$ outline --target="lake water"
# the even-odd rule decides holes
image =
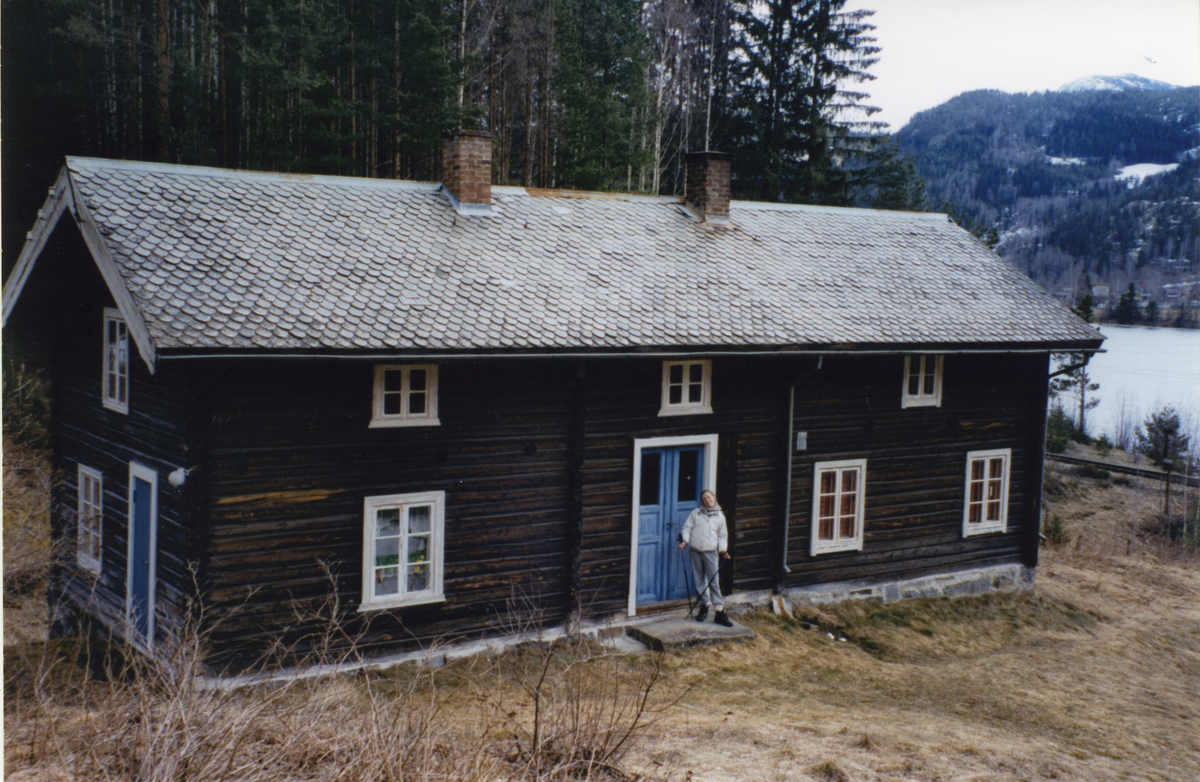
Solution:
[[[1094,355],[1089,364],[1089,372],[1100,387],[1096,394],[1100,400],[1099,406],[1088,413],[1088,433],[1095,436],[1105,432],[1112,438],[1123,407],[1131,412],[1133,421],[1139,425],[1150,413],[1170,404],[1194,425],[1200,424],[1200,331],[1132,326],[1106,325],[1100,327],[1106,339],[1102,347],[1108,352]]]

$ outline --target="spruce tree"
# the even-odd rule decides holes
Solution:
[[[865,21],[873,11],[841,11],[845,0],[739,0],[733,4],[735,27],[739,31],[733,54],[732,81],[735,94],[730,138],[734,148],[735,192],[759,200],[850,205],[856,170],[849,162],[869,151],[867,133],[883,126],[868,119],[876,109],[865,104],[868,95],[851,87],[874,78],[867,72],[879,50],[869,32],[875,28]]]

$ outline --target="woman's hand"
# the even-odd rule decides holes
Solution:
[[[679,550],[683,550],[686,548],[687,544],[686,542],[680,542],[679,546]]]

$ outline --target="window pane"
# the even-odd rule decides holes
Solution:
[[[694,363],[689,365],[688,364],[689,376],[689,381],[692,383],[702,383],[703,377],[703,365],[699,363]]]
[[[683,380],[683,364],[673,364],[669,366],[669,384],[682,384]]]
[[[409,387],[410,391],[424,391],[426,388],[426,369],[411,369],[409,376]]]
[[[820,474],[820,495],[833,494],[836,490],[836,472],[832,471],[825,471]]]
[[[375,566],[380,567],[399,564],[399,549],[400,539],[397,537],[380,538],[376,544]]]
[[[841,516],[840,535],[842,538],[847,539],[855,537],[855,516]]]
[[[908,396],[918,396],[920,389],[920,374],[915,365],[913,366],[908,381]]]
[[[117,328],[118,322],[114,320],[108,320],[108,333],[107,340],[110,345],[116,344],[117,339]]]
[[[830,495],[826,496],[822,495],[819,500],[819,518],[823,520],[832,518],[835,514],[835,495]]]
[[[409,415],[423,415],[426,411],[426,394],[422,392],[410,394],[409,401]]]
[[[844,493],[841,495],[840,510],[840,515],[845,516],[853,516],[856,511],[856,494],[852,493]]]
[[[832,517],[826,518],[822,517],[819,523],[818,538],[822,540],[833,540],[833,532],[834,520]]]
[[[980,523],[981,519],[982,507],[980,503],[973,503],[969,505],[968,514],[968,523]]]
[[[376,537],[399,536],[399,517],[400,513],[399,508],[383,508],[376,511]]]
[[[682,386],[676,385],[671,385],[669,389],[668,397],[669,403],[673,405],[682,403]]]
[[[376,570],[376,577],[375,592],[376,596],[393,595],[399,594],[399,569],[395,567]]]
[[[702,402],[702,384],[689,384],[688,388],[689,398],[688,402],[694,404]]]
[[[1003,473],[1003,459],[998,458],[990,459],[989,466],[989,478],[997,479],[1001,477]]]
[[[927,396],[931,396],[935,395],[935,374],[931,373],[924,376],[924,385],[923,394]]]
[[[409,569],[407,584],[407,591],[411,593],[425,590],[429,588],[429,565],[418,565]]]
[[[984,465],[983,460],[975,460],[971,462],[971,480],[975,481],[983,479],[984,473]]]
[[[996,500],[1000,498],[1002,482],[998,480],[989,480],[987,484],[988,488],[987,494],[989,500]]]
[[[428,538],[421,536],[410,536],[408,543],[408,547],[407,562],[410,564],[426,562],[429,558],[428,553]]]
[[[983,486],[982,482],[977,482],[973,481],[970,485],[969,502],[974,503],[980,503],[983,499]]]
[[[846,470],[842,472],[842,492],[854,493],[857,489],[857,483],[858,471],[856,470]]]
[[[699,451],[693,450],[679,452],[678,463],[678,487],[677,500],[681,502],[694,502],[698,500],[699,487],[698,483],[699,461]]]
[[[415,534],[428,533],[431,528],[431,514],[432,510],[430,506],[415,506],[408,509],[408,530],[410,534]]]
[[[653,453],[643,453],[641,464],[640,499],[640,505],[659,505],[659,492],[661,457],[661,453]]]
[[[398,369],[384,370],[383,384],[385,392],[400,392],[402,388],[403,371]]]
[[[990,522],[996,522],[1000,521],[1000,509],[1001,503],[998,501],[991,501],[987,503],[987,520]]]
[[[401,411],[401,395],[398,393],[385,393],[383,397],[383,415],[399,415]]]

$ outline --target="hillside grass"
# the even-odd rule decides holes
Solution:
[[[467,658],[433,670],[414,666],[232,692],[197,688],[187,673],[197,646],[182,643],[176,666],[154,666],[97,641],[44,640],[44,623],[5,624],[5,778],[15,780],[534,780],[1010,780],[1176,780],[1200,778],[1200,570],[1195,546],[1145,531],[1161,504],[1161,484],[1087,477],[1051,463],[1047,511],[1064,521],[1064,543],[1045,547],[1033,591],[894,603],[860,602],[804,610],[791,617],[756,613],[739,618],[757,633],[750,644],[686,649],[663,655],[621,656],[593,643],[532,644],[502,655]],[[10,480],[5,450],[6,566],[10,517],[42,523],[36,482]],[[23,579],[12,600],[40,599],[36,580]]]

